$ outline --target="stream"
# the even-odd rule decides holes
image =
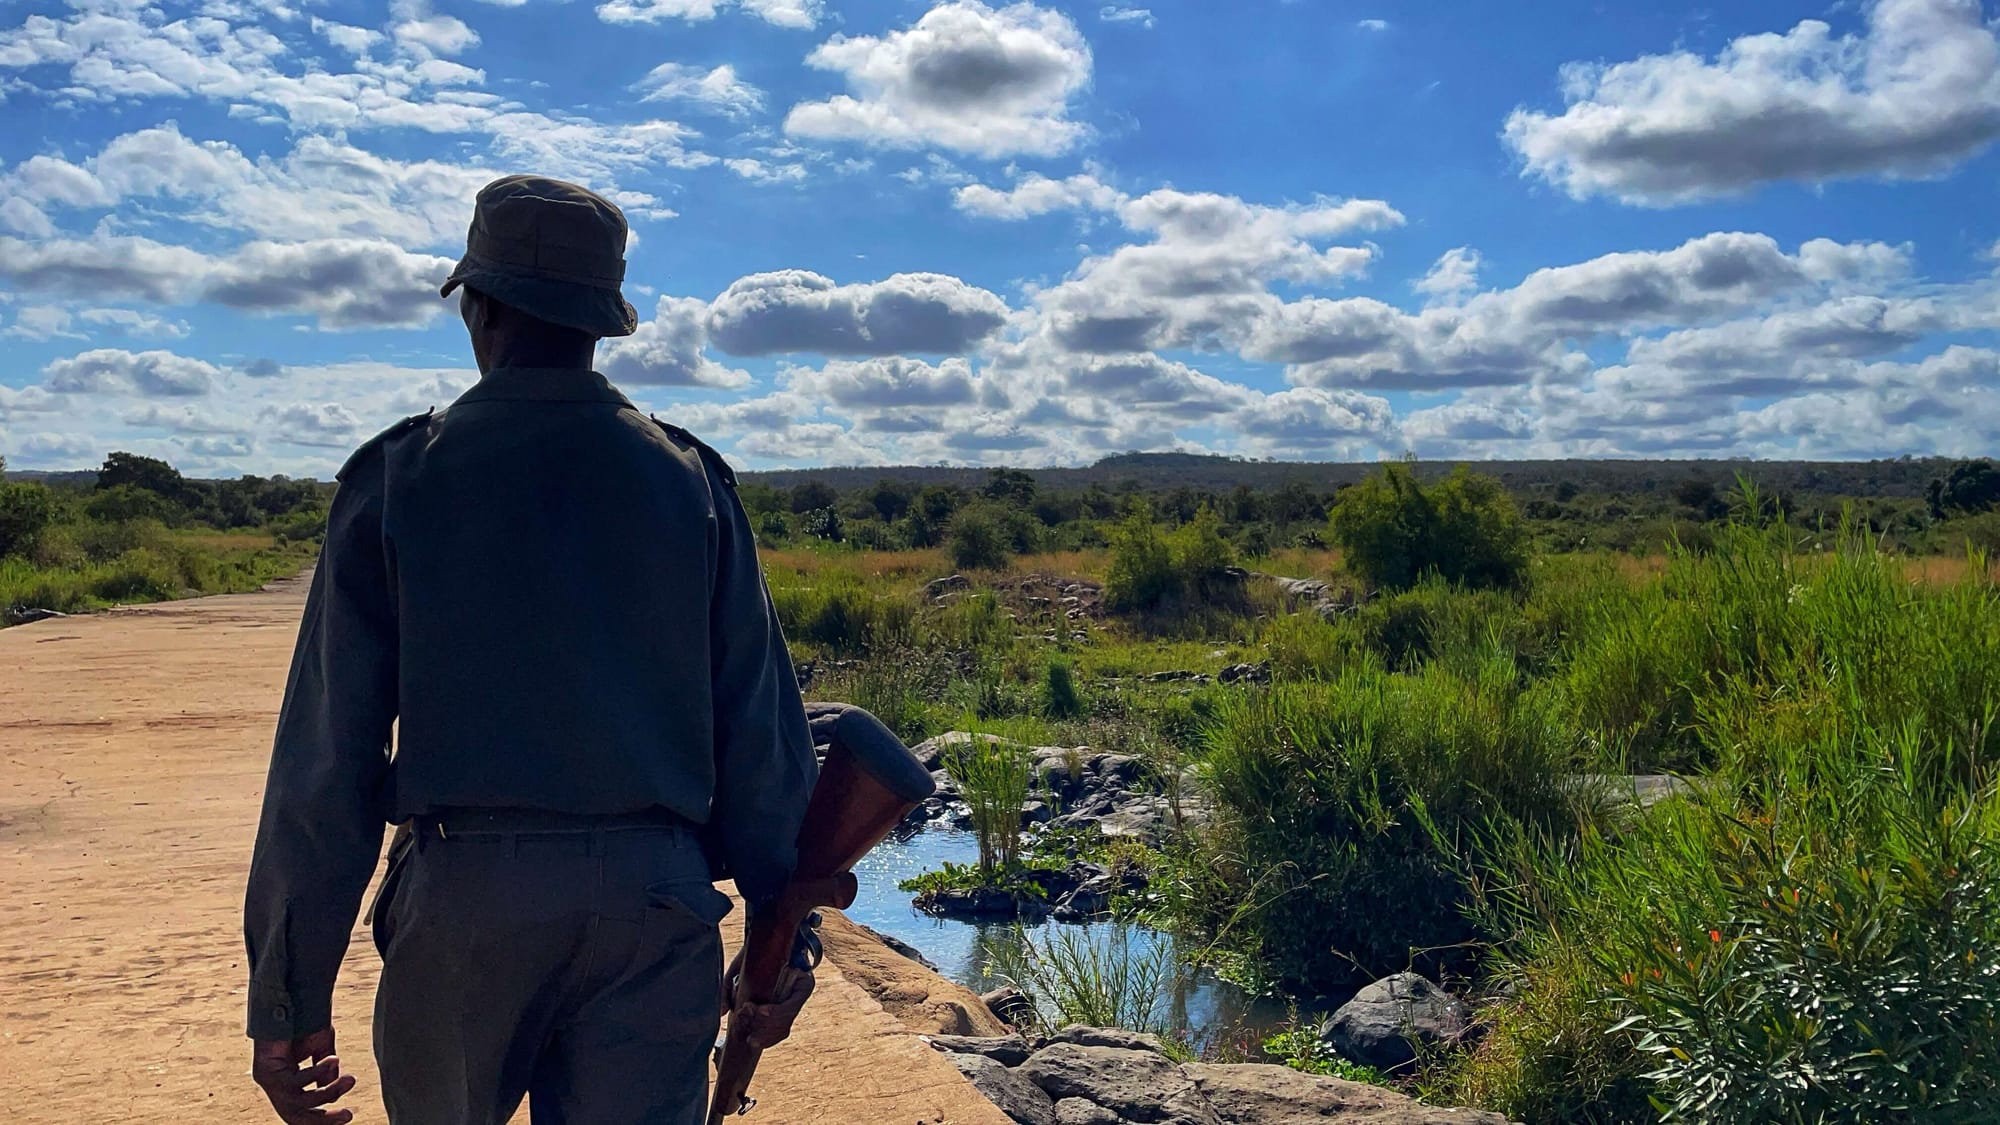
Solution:
[[[907,943],[935,964],[943,975],[980,993],[1008,983],[994,977],[986,949],[991,944],[1017,941],[1015,922],[976,923],[921,914],[911,904],[912,895],[896,886],[901,881],[940,867],[944,862],[969,863],[976,861],[976,841],[970,832],[933,824],[904,839],[891,839],[879,845],[854,868],[860,885],[857,900],[845,914],[855,921]],[[1280,1002],[1249,996],[1239,988],[1203,970],[1173,990],[1163,1011],[1168,1028],[1185,1029],[1196,1048],[1214,1045],[1224,1038],[1252,1047],[1284,1024],[1288,1015]],[[1111,923],[1074,924],[1047,920],[1023,923],[1028,935],[1043,943],[1058,929],[1082,933],[1100,950],[1113,940],[1115,929]],[[1137,926],[1127,926],[1126,947],[1131,954],[1144,957],[1158,944],[1174,941],[1169,935]]]

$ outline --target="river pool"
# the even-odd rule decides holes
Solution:
[[[976,859],[976,843],[971,833],[934,824],[906,838],[884,841],[856,866],[860,894],[847,915],[856,921],[908,943],[936,965],[944,975],[981,993],[998,986],[986,950],[989,944],[1015,941],[1015,923],[977,923],[932,917],[913,909],[910,893],[898,889],[897,883],[949,862],[970,863]],[[1185,1030],[1196,1045],[1207,1045],[1222,1037],[1250,1042],[1282,1024],[1287,1016],[1282,1004],[1250,996],[1235,986],[1203,971],[1168,996],[1165,1012],[1169,1027]],[[1114,928],[1110,923],[1073,924],[1048,920],[1026,924],[1027,933],[1043,942],[1057,929],[1080,933],[1100,947],[1113,940]],[[1158,943],[1172,943],[1171,936],[1139,927],[1127,927],[1127,950],[1142,956]]]

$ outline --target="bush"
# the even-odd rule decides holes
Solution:
[[[820,581],[810,585],[772,584],[772,599],[785,635],[792,640],[814,644],[837,653],[856,653],[907,643],[911,639],[916,610],[907,600],[875,594],[853,576],[829,571]]]
[[[0,557],[25,554],[31,551],[44,531],[55,519],[58,509],[54,495],[44,485],[23,483],[0,483]]]
[[[132,485],[126,484],[96,491],[85,504],[85,513],[94,522],[119,523],[143,520],[165,523],[172,522],[181,515],[180,508],[154,491]]]
[[[1180,583],[1168,542],[1150,513],[1142,508],[1134,511],[1119,524],[1112,537],[1112,555],[1105,586],[1105,602],[1112,610],[1125,612],[1157,609],[1180,595]]]
[[[1288,987],[1321,994],[1415,964],[1463,961],[1462,954],[1432,953],[1476,937],[1461,912],[1467,901],[1453,842],[1496,815],[1551,825],[1566,820],[1568,803],[1559,778],[1574,767],[1574,751],[1550,716],[1517,695],[1512,659],[1495,650],[1466,679],[1436,663],[1408,676],[1355,665],[1331,681],[1276,685],[1267,693],[1241,695],[1225,703],[1211,733],[1207,768],[1220,815],[1200,841],[1197,863],[1222,875],[1198,922],[1212,929],[1233,926],[1250,953]]]
[[[989,502],[967,505],[952,516],[944,536],[953,565],[961,569],[996,570],[1004,568],[1012,551],[1012,539],[999,513]]]
[[[1148,509],[1136,508],[1119,526],[1112,540],[1112,556],[1105,587],[1106,604],[1115,611],[1170,615],[1185,614],[1200,608],[1236,609],[1242,605],[1243,593],[1240,572],[1234,572],[1235,550],[1222,533],[1220,517],[1210,508],[1202,507],[1188,523],[1170,533],[1161,533]]]
[[[1430,573],[1470,587],[1512,587],[1524,584],[1528,563],[1528,532],[1513,503],[1497,480],[1461,469],[1429,488],[1417,481],[1406,466],[1392,465],[1341,493],[1331,514],[1331,532],[1350,570],[1373,584],[1393,589],[1408,588]]]
[[[1046,665],[1043,689],[1043,712],[1051,718],[1063,719],[1074,718],[1084,713],[1085,706],[1076,686],[1071,668],[1065,661],[1053,660]]]
[[[1535,1120],[1603,1120],[1602,1108],[1646,1092],[1672,1121],[1977,1121],[2000,1115],[2000,763],[1991,716],[2000,713],[2000,601],[1981,560],[1952,587],[1911,586],[1863,537],[1841,534],[1831,557],[1796,559],[1782,523],[1764,531],[1730,528],[1715,556],[1676,558],[1659,586],[1706,612],[1651,638],[1656,648],[1693,654],[1672,681],[1686,715],[1681,732],[1716,768],[1689,793],[1607,832],[1560,839],[1502,827],[1488,844],[1477,902],[1485,929],[1512,935],[1502,948],[1520,989],[1491,1015],[1496,1034],[1457,1074],[1458,1088],[1492,1107]],[[1636,653],[1638,629],[1618,647]]]
[[[1026,748],[1010,742],[979,739],[958,747],[945,755],[945,768],[958,783],[962,798],[970,809],[973,829],[977,839],[980,874],[990,883],[996,875],[1016,866],[1022,829],[1022,807],[1027,798],[1032,777],[1032,763]]]

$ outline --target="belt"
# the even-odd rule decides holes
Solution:
[[[582,814],[532,809],[506,808],[446,808],[412,818],[418,836],[445,839],[461,836],[542,836],[587,835],[616,831],[690,831],[694,826],[683,817],[662,808],[607,814]]]

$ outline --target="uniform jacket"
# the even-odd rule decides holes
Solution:
[[[525,808],[589,814],[666,809],[707,830],[752,908],[780,890],[795,861],[794,843],[816,769],[798,688],[728,465],[688,434],[643,415],[599,373],[582,370],[493,370],[444,411],[408,420],[361,448],[341,471],[280,714],[246,898],[250,1035],[294,1039],[328,1026],[333,983],[382,844],[384,825],[454,806]]]

